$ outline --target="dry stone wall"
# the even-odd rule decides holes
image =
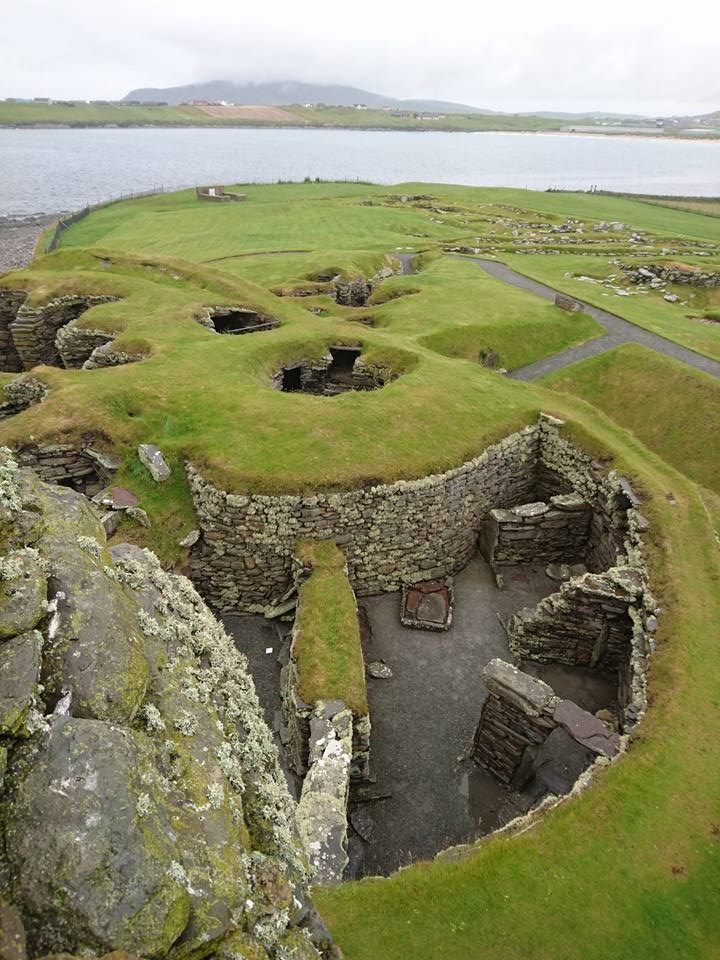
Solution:
[[[480,537],[480,548],[483,555],[492,567],[543,562],[548,563],[557,561],[571,564],[584,561],[587,548],[588,532],[591,514],[591,507],[578,493],[553,495],[548,503],[538,502],[516,506],[509,510],[497,509],[492,510],[489,517],[483,524]]]
[[[43,481],[71,487],[90,497],[94,496],[104,488],[119,465],[119,461],[110,456],[95,450],[90,445],[83,447],[76,447],[70,444],[47,444],[43,445],[28,445],[19,449],[16,454],[19,465],[33,469]]]
[[[7,372],[19,372],[23,370],[22,361],[15,346],[10,329],[10,325],[15,319],[20,308],[25,300],[27,295],[24,291],[0,290],[0,371]]]
[[[484,668],[483,679],[489,693],[475,734],[472,757],[475,761],[489,770],[503,783],[522,790],[535,773],[534,762],[542,754],[540,749],[559,727],[577,744],[588,751],[588,763],[594,755],[612,759],[620,750],[620,738],[600,720],[571,701],[560,699],[547,683],[532,677],[500,659],[494,659]]]
[[[91,307],[103,303],[114,301],[117,297],[105,296],[67,296],[55,299],[39,307],[28,307],[23,304],[18,310],[15,318],[9,327],[14,345],[21,359],[23,368],[28,370],[40,364],[63,365],[56,340],[60,330]],[[91,347],[86,357],[93,351]],[[110,339],[106,333],[105,338]]]
[[[534,425],[489,447],[479,457],[443,474],[335,494],[278,497],[228,494],[208,483],[190,463],[186,469],[202,535],[191,557],[191,575],[215,608],[224,611],[259,612],[278,602],[292,586],[292,555],[299,539],[333,539],[346,552],[351,583],[358,596],[397,590],[404,584],[443,577],[461,571],[474,552],[482,520],[496,507],[510,507],[533,499],[539,430]]]

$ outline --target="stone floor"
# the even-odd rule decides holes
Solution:
[[[453,620],[447,633],[407,628],[400,625],[400,593],[362,599],[373,633],[364,650],[366,663],[383,659],[394,674],[388,679],[367,678],[372,729],[371,796],[387,798],[350,805],[350,822],[355,821],[361,835],[350,829],[350,864],[347,877],[389,873],[413,861],[431,858],[440,850],[488,832],[526,810],[533,799],[506,790],[487,772],[466,759],[486,694],[482,678],[483,666],[494,657],[510,658],[503,624],[520,606],[532,606],[558,587],[539,567],[514,568],[505,575],[505,590],[498,591],[489,567],[479,555],[455,578]],[[278,658],[290,625],[247,616],[222,618],[225,625],[246,657],[269,725],[276,728],[280,707]],[[593,711],[614,701],[616,682],[601,673],[527,662],[522,667],[551,684],[558,693]],[[292,793],[297,796],[298,782],[286,769]]]

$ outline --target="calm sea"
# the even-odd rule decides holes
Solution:
[[[410,132],[279,129],[0,129],[0,216],[72,210],[126,193],[159,187],[174,188],[209,182],[228,183],[301,179],[306,176],[339,179],[358,179],[384,183],[419,181],[522,187],[587,189],[594,185],[607,190],[680,195],[720,196],[720,142],[675,141],[594,135]]]

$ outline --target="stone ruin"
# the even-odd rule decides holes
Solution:
[[[127,543],[108,548],[100,521],[85,496],[45,485],[30,471],[20,469],[5,450],[0,463],[0,518],[4,547],[0,568],[0,832],[4,865],[0,909],[3,955],[19,960],[52,954],[72,957],[105,955],[168,958],[329,960],[338,955],[310,900],[307,864],[296,834],[293,805],[243,657],[186,578],[165,572],[154,554]]]
[[[196,318],[199,323],[214,332],[220,334],[241,335],[269,330],[280,326],[280,321],[276,318],[259,312],[251,308],[239,306],[228,306],[226,307],[208,307],[201,316]]]
[[[43,401],[48,394],[48,387],[44,382],[34,377],[24,375],[18,377],[3,387],[1,395],[5,398],[0,402],[0,420],[14,415],[26,409],[30,406]]]
[[[374,286],[373,281],[360,276],[349,280],[338,276],[333,279],[333,297],[338,305],[352,307],[361,307],[366,305]]]
[[[362,348],[342,345],[330,346],[327,355],[312,361],[302,361],[283,367],[272,379],[272,388],[289,393],[305,393],[320,396],[334,396],[351,391],[370,391],[384,386],[395,377],[386,366],[379,364],[366,365],[362,358]]]
[[[78,446],[71,444],[56,443],[58,444],[27,444],[20,447],[16,452],[17,461],[20,466],[32,469],[43,481],[72,489],[91,499],[105,488],[120,464],[118,459],[93,447],[91,442]]]
[[[121,299],[111,296],[63,296],[37,307],[26,306],[26,294],[21,291],[0,291],[0,369],[12,372],[31,369],[41,364],[80,369],[101,349],[107,348],[115,338],[116,334],[103,330],[75,326],[74,322],[91,307]]]
[[[475,735],[471,755],[476,762],[490,770],[498,780],[515,791],[530,790],[536,800],[548,793],[563,794],[570,791],[581,774],[598,756],[610,761],[617,756],[621,748],[620,736],[597,717],[579,707],[571,701],[559,698],[549,685],[521,671],[500,659],[494,659],[486,667],[482,676],[489,692]]]
[[[196,198],[201,201],[222,202],[238,202],[247,200],[247,195],[226,191],[224,185],[209,185],[196,187]]]
[[[666,284],[686,285],[705,288],[714,288],[720,286],[720,272],[704,270],[699,267],[679,263],[662,262],[658,263],[644,263],[640,265],[620,264],[623,273],[630,282],[636,284],[647,284],[660,287]]]

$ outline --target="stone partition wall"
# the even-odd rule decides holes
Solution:
[[[559,726],[576,743],[588,751],[588,761],[594,756],[615,757],[620,749],[620,738],[600,720],[571,701],[559,698],[550,686],[499,659],[494,659],[484,669],[482,678],[489,692],[475,734],[472,756],[475,761],[489,770],[503,783],[522,789],[533,776],[533,763],[543,745]]]
[[[630,567],[616,567],[604,574],[584,574],[563,584],[559,591],[545,598],[533,609],[525,608],[513,615],[508,624],[508,640],[511,652],[518,658],[619,671],[627,659],[633,628],[630,609],[640,598],[643,587],[640,571]]]
[[[405,584],[453,575],[465,566],[475,550],[481,523],[493,507],[508,507],[533,500],[539,429],[533,425],[487,448],[479,457],[443,474],[335,494],[305,496],[230,495],[208,483],[191,464],[187,465],[188,479],[202,535],[191,556],[191,575],[214,607],[223,611],[260,612],[279,601],[292,586],[292,556],[297,539],[333,539],[346,553],[351,584],[359,596],[398,590]]]
[[[591,506],[592,510],[584,561],[591,571],[600,572],[617,563],[625,551],[625,541],[628,531],[627,510],[638,503],[628,485],[612,470],[608,476],[602,474],[602,466],[559,434],[558,429],[562,422],[544,415],[540,418],[536,492],[538,500],[547,501],[559,493],[578,493]]]
[[[481,552],[492,568],[508,565],[561,562],[572,564],[584,561],[587,550],[589,525],[592,511],[590,506],[577,492],[552,496],[549,503],[537,502],[513,507],[509,510],[493,509],[481,528],[480,541]]]
[[[14,320],[27,295],[24,291],[0,290],[0,372],[19,372],[23,370],[23,365],[14,343],[10,330],[10,325]]]
[[[64,367],[70,369],[81,369],[91,356],[96,348],[110,344],[115,339],[116,334],[97,329],[76,327],[74,320],[59,329],[55,341],[56,347]]]

